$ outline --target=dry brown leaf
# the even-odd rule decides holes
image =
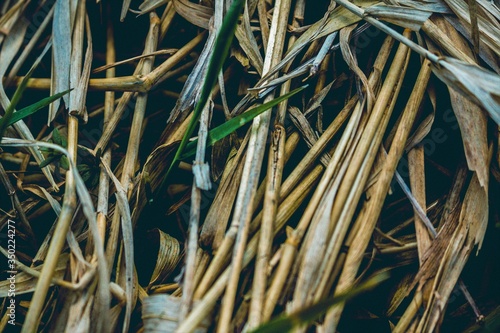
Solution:
[[[238,25],[235,32],[235,36],[238,40],[241,48],[248,58],[250,63],[252,64],[260,75],[262,75],[263,65],[263,60],[256,40],[251,30],[250,21],[248,10],[248,6],[246,6],[244,11],[243,16],[242,24]]]
[[[336,81],[332,81],[331,83],[326,86],[319,92],[312,97],[309,101],[305,109],[304,114],[306,116],[307,116],[316,109],[321,107],[321,104],[328,94],[329,93],[332,86],[335,82]]]
[[[488,118],[484,111],[476,104],[472,102],[466,97],[458,93],[452,88],[448,88],[450,95],[451,103],[461,131],[463,143],[469,169],[476,172],[479,180],[482,186],[487,187],[489,174],[487,165],[488,155],[487,126]],[[435,22],[454,43],[455,47],[473,59],[473,54],[469,47],[457,32],[453,29],[447,21],[440,19]],[[437,51],[430,43],[430,50]]]
[[[381,20],[401,26],[401,27],[408,28],[414,31],[419,31],[421,27],[427,19],[431,16],[432,12],[430,12],[413,8],[407,8],[398,6],[380,5],[374,5],[365,9],[366,13],[375,17]]]
[[[427,11],[433,13],[439,13],[448,14],[452,13],[448,6],[441,0],[428,0],[424,1],[406,0],[389,0],[389,3],[413,8],[422,10]]]
[[[213,9],[199,4],[196,4],[187,0],[172,0],[176,11],[181,16],[191,23],[201,28],[208,30],[210,27],[209,22],[214,13]]]
[[[435,112],[433,112],[426,117],[425,117],[423,121],[422,120],[418,127],[412,135],[408,140],[405,150],[408,151],[421,142],[429,133],[431,129],[434,122],[435,114]]]
[[[169,0],[145,0],[139,7],[140,12],[139,10],[138,14],[141,15],[142,15],[151,11],[167,3],[168,3]]]
[[[243,163],[245,159],[245,148],[248,142],[249,135],[247,135],[235,156],[229,158],[223,173],[222,178],[214,198],[201,229],[200,238],[200,244],[205,247],[217,250],[221,243],[225,233],[231,215],[239,184],[242,176],[243,168]]]
[[[302,134],[305,140],[310,149],[318,139],[318,135],[314,131],[312,127],[306,117],[298,108],[292,106],[288,108],[288,110],[290,115],[293,123]],[[323,165],[327,166],[329,161],[329,157],[327,153],[326,153],[321,156],[320,160],[323,164]]]
[[[439,65],[433,65],[433,71],[439,78],[449,86],[458,91],[465,96],[472,100],[477,104],[483,106],[493,120],[500,125],[500,88],[500,76],[475,65],[468,64],[453,58],[443,57],[439,61]]]
[[[500,25],[499,21],[486,13],[488,12],[481,9],[484,7],[477,7],[482,11],[477,13],[477,26],[480,41],[489,47],[498,56],[500,56]],[[461,23],[465,25],[468,31],[472,31],[470,12],[469,6],[466,1],[456,0],[443,0],[460,19]],[[494,8],[491,12],[495,12]],[[474,40],[473,36],[470,37]]]
[[[375,95],[372,88],[368,82],[368,80],[363,72],[358,66],[356,57],[355,53],[353,53],[349,44],[352,32],[356,25],[351,25],[340,30],[340,46],[344,60],[345,60],[351,70],[356,74],[358,94],[360,96],[366,97],[368,112],[372,109],[374,102]]]
[[[179,244],[178,240],[158,229],[154,229],[151,233],[151,236],[154,236],[158,240],[154,242],[159,244],[158,251],[158,255],[156,261],[155,267],[149,282],[149,287],[156,283],[163,281],[175,268],[179,262],[181,258],[180,244]]]
[[[458,226],[449,241],[445,253],[441,252],[440,263],[433,286],[433,290],[422,319],[420,320],[419,327],[424,331],[434,331],[444,314],[445,307],[472,250],[475,245],[479,245],[478,250],[480,249],[488,221],[488,197],[487,190],[481,186],[475,173],[474,174],[468,188],[460,214]]]

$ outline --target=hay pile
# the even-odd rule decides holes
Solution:
[[[4,0],[0,5],[0,176],[3,186],[0,192],[1,268],[0,295],[3,299],[0,330],[59,332],[280,332],[420,332],[495,331],[500,329],[499,255],[500,105],[500,4],[484,0],[386,0],[327,1],[283,0],[186,0],[104,1]]]

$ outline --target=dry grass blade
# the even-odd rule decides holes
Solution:
[[[409,100],[404,113],[405,117],[405,121],[400,123],[398,127],[397,139],[395,138],[388,157],[385,162],[379,179],[375,188],[371,190],[373,194],[369,201],[365,202],[364,207],[365,211],[359,215],[354,225],[357,225],[363,221],[363,228],[353,228],[356,235],[352,238],[356,240],[351,246],[355,247],[348,253],[336,288],[336,292],[340,292],[351,285],[361,262],[362,256],[372,233],[366,231],[366,227],[372,228],[374,227],[382,208],[382,204],[386,195],[398,161],[402,154],[407,139],[409,134],[409,126],[414,121],[415,115],[422,98],[430,73],[429,64],[425,62],[420,72],[420,76],[416,83],[417,87],[413,92]],[[327,327],[336,327],[343,306],[334,307],[327,317]],[[401,44],[397,51],[405,53],[405,47]],[[380,92],[380,96],[384,96],[383,94],[385,83]],[[393,63],[394,68],[398,68],[396,63]],[[375,109],[381,97],[379,97],[376,104]],[[390,82],[388,77],[386,81]]]
[[[129,328],[129,323],[134,301],[133,299],[134,295],[134,291],[133,291],[135,282],[134,275],[135,266],[134,261],[133,233],[132,226],[132,222],[130,210],[128,203],[126,190],[112,172],[107,164],[103,164],[108,176],[114,183],[116,190],[117,205],[119,210],[119,214],[115,213],[115,216],[121,216],[121,229],[124,247],[126,273],[125,271],[126,283],[125,287],[126,299],[126,311],[123,326],[123,332],[127,332]]]
[[[373,16],[390,23],[396,24],[403,27],[408,28],[414,31],[419,31],[421,27],[431,16],[432,12],[422,10],[414,9],[407,8],[398,6],[378,5],[374,5],[369,7],[365,9],[365,13]]]
[[[249,332],[253,331],[334,332],[472,332],[478,329],[477,321],[485,320],[483,329],[497,329],[498,299],[495,282],[500,278],[498,259],[500,175],[500,6],[497,0],[201,0],[88,1],[68,0],[0,0],[0,186],[0,255],[7,261],[0,273],[0,295],[4,305],[0,313],[0,331],[42,332]],[[345,294],[383,272],[391,272],[387,281],[351,300]],[[16,296],[9,292],[15,278]]]
[[[452,58],[445,57],[444,59],[440,59],[434,68],[434,73],[447,84],[461,93],[465,96],[471,98],[475,103],[484,107],[488,112],[491,118],[498,124],[500,124],[500,92],[497,90],[500,85],[500,76],[475,65],[467,64]]]
[[[213,107],[213,102],[209,101],[204,108],[200,117],[200,126],[198,134],[198,138],[196,154],[196,158],[193,164],[193,172],[194,176],[191,197],[192,202],[191,206],[189,222],[189,235],[187,241],[187,248],[184,278],[183,293],[182,301],[179,316],[179,322],[182,322],[189,311],[191,306],[195,287],[194,282],[196,267],[196,258],[198,247],[198,233],[200,217],[201,195],[201,190],[211,190],[211,184],[208,165],[205,161],[205,153],[207,146],[208,129]]]
[[[178,14],[187,20],[191,23],[197,26],[205,29],[209,29],[209,21],[213,14],[213,10],[209,7],[203,6],[205,5],[195,4],[186,0],[172,0],[174,7]]]
[[[257,187],[264,154],[264,147],[270,120],[270,112],[267,112],[262,115],[254,119],[252,126],[242,178],[242,185],[239,189],[235,205],[235,213],[231,225],[231,229],[237,229],[228,285],[224,296],[221,314],[218,323],[218,329],[222,332],[230,332],[230,320],[232,315],[242,262],[248,236],[248,230],[251,218],[253,207],[253,200]],[[289,0],[278,1],[275,13],[274,11],[270,32],[270,38],[267,45],[263,68],[263,73],[267,73],[271,67],[277,64],[280,60],[284,46],[285,32],[285,23],[288,19],[291,3]],[[273,96],[267,96],[265,103],[271,100]]]
[[[129,9],[131,2],[131,0],[123,0],[123,3],[120,16],[120,21],[124,21],[127,13]]]
[[[408,156],[409,169],[411,186],[411,191],[417,201],[421,207],[426,207],[425,179],[424,149],[422,146],[418,146],[409,151]],[[414,218],[415,222],[416,235],[418,246],[420,264],[423,262],[425,253],[430,247],[432,238],[423,220],[419,216],[418,212],[415,210]]]
[[[139,7],[140,13],[141,15],[149,12],[163,5],[169,1],[170,0],[145,0]]]
[[[497,124],[500,124],[500,104],[499,93],[497,88],[500,84],[500,76],[478,66],[468,64],[456,59],[448,57],[439,57],[406,38],[391,28],[371,17],[367,16],[364,19],[406,45],[432,62],[434,72],[441,80],[461,93],[465,96],[471,98],[475,103],[484,107]],[[335,0],[340,4],[362,18],[366,14],[362,9],[344,0]],[[477,78],[485,78],[481,81]]]
[[[36,142],[4,138],[0,144],[3,146],[20,147],[29,146],[46,147],[58,151],[67,156],[70,163],[70,173],[73,175],[75,183],[75,190],[79,197],[82,203],[82,209],[89,222],[89,226],[94,238],[95,248],[98,258],[99,284],[101,311],[107,311],[110,303],[108,282],[108,270],[103,248],[103,240],[100,238],[97,226],[97,222],[92,200],[78,172],[69,152],[59,146],[43,142]],[[38,317],[42,309],[43,303],[50,284],[55,271],[62,246],[69,224],[66,222],[71,218],[65,214],[71,214],[74,208],[68,208],[69,203],[65,202],[63,209],[59,218],[60,222],[54,234],[58,236],[53,239],[33,297],[32,303],[29,309],[23,329],[26,332],[35,331],[39,324]],[[106,329],[108,323],[102,322],[96,326],[100,329]]]
[[[54,35],[53,62],[54,63],[53,72],[54,73],[51,84],[51,92],[56,93],[70,89],[71,48],[71,34],[73,25],[71,21],[70,5],[70,1],[57,1],[55,7],[53,25]],[[48,122],[50,124],[54,118],[59,107],[59,103],[57,103],[51,107]],[[64,98],[64,105],[69,106],[69,97]]]

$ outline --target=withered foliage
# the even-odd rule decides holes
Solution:
[[[500,9],[496,0],[330,0],[197,0],[92,1],[74,0],[6,0],[0,3],[0,202],[1,302],[0,331],[43,332],[265,332],[293,330],[299,332],[470,332],[499,330],[500,176]]]

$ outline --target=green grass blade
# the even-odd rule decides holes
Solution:
[[[8,121],[5,127],[10,126],[18,121],[23,119],[33,114],[39,110],[47,106],[58,99],[71,91],[73,89],[68,89],[68,90],[58,93],[43,99],[27,107],[17,111],[13,113],[11,117]]]
[[[301,91],[307,87],[307,84],[271,101],[256,107],[238,116],[233,118],[221,125],[215,128],[208,133],[207,143],[207,147],[211,146],[216,142],[230,134],[254,119],[256,117],[271,108]],[[197,140],[187,143],[184,153],[180,157],[181,160],[196,154]]]
[[[40,163],[39,167],[42,168],[46,167],[47,166],[57,159],[58,159],[63,155],[49,155],[51,156],[47,156],[42,163]]]
[[[14,111],[16,106],[20,100],[25,89],[30,75],[31,75],[32,71],[30,70],[24,78],[21,83],[17,88],[11,100],[11,102],[5,111],[4,117],[0,121],[0,141],[3,136],[5,129],[9,126],[7,125],[13,117]]]
[[[239,16],[242,11],[245,0],[235,0],[225,15],[221,28],[216,38],[213,52],[208,65],[204,82],[200,92],[200,96],[194,109],[192,117],[174,158],[162,182],[160,189],[162,189],[170,173],[179,162],[184,149],[188,142],[195,128],[203,110],[210,96],[212,89],[216,82],[218,75],[229,52],[232,41],[234,37],[234,32],[236,28]]]
[[[355,287],[343,294],[329,298],[290,314],[279,317],[270,321],[251,331],[250,333],[263,333],[286,332],[291,331],[296,326],[308,323],[316,319],[326,312],[331,306],[345,301],[364,292],[374,288],[377,285],[388,278],[388,273],[382,273],[375,276],[359,286]]]

